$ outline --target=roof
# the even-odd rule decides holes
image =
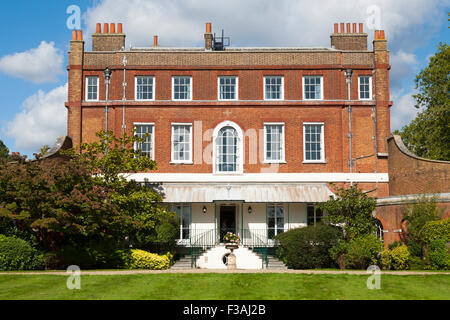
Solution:
[[[243,201],[249,203],[281,202],[286,203],[292,203],[297,202],[308,203],[323,202],[329,200],[329,197],[334,195],[325,184],[273,184],[269,185],[265,184],[169,184],[164,183],[153,187],[163,196],[163,202],[168,203],[176,203],[180,202],[187,203],[210,203],[216,201]]]

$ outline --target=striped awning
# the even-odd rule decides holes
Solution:
[[[216,201],[242,201],[251,203],[266,202],[301,202],[306,203],[323,202],[329,200],[329,197],[334,195],[327,186],[326,184],[193,184],[195,183],[184,184],[162,183],[156,187],[163,197],[163,202],[170,203],[177,203],[181,202],[194,203],[210,203]]]

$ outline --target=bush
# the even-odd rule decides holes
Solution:
[[[390,250],[383,250],[380,257],[380,264],[382,269],[385,270],[390,270],[391,268],[391,259]]]
[[[447,239],[443,238],[438,238],[440,239],[435,239],[430,242],[429,250],[426,255],[427,268],[435,270],[443,269],[446,270],[450,269],[450,255],[447,248]]]
[[[14,237],[7,237],[3,235],[0,235],[0,270],[4,271],[23,270],[36,270],[43,269],[44,265],[43,255],[36,250],[30,244],[24,240]]]
[[[293,229],[280,234],[276,238],[280,243],[280,247],[277,252],[279,256],[289,268],[298,269],[322,268],[335,267],[335,264],[329,253],[330,248],[334,246],[338,241],[343,238],[343,233],[341,229],[337,227],[323,224],[317,224],[319,225]]]
[[[424,270],[426,267],[424,260],[419,256],[415,256],[411,254],[409,257],[408,261],[409,269],[412,270]]]
[[[390,257],[392,269],[397,270],[404,270],[408,268],[408,262],[410,254],[410,253],[407,246],[405,245],[400,245],[390,250]]]
[[[169,269],[170,265],[172,256],[170,254],[166,255],[161,255],[150,253],[146,251],[137,249],[132,249],[130,255],[127,259],[126,266],[130,269],[140,269],[161,270]]]
[[[382,242],[374,234],[370,234],[357,237],[352,239],[348,243],[341,242],[331,249],[330,253],[332,257],[338,264],[341,269],[347,268],[354,269],[365,269],[371,265],[376,265],[379,259],[379,256],[382,250],[383,246]]]
[[[421,229],[419,233],[419,237],[422,242],[426,243],[430,243],[432,240],[440,238],[450,240],[450,218],[436,221],[430,221],[425,224]]]

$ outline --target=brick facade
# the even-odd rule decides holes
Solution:
[[[212,165],[195,159],[193,164],[171,164],[171,122],[188,122],[193,124],[193,133],[199,130],[204,141],[194,141],[193,150],[208,147],[212,129],[225,120],[234,121],[247,135],[244,145],[245,154],[244,173],[257,173],[269,166],[261,161],[263,157],[263,144],[258,139],[257,162],[251,161],[255,156],[250,144],[253,134],[259,138],[265,122],[283,122],[285,126],[285,163],[279,164],[277,171],[284,173],[306,173],[349,172],[348,105],[352,105],[352,158],[362,158],[355,161],[353,173],[388,173],[385,140],[390,135],[389,109],[392,104],[389,99],[389,56],[385,39],[375,39],[374,50],[367,50],[367,35],[360,30],[335,32],[331,37],[334,48],[228,48],[224,51],[211,51],[211,26],[204,35],[206,48],[184,48],[174,49],[158,47],[138,48],[122,51],[125,41],[125,33],[102,33],[98,26],[93,38],[93,51],[84,51],[84,41],[72,40],[69,55],[69,97],[66,106],[68,110],[68,134],[76,145],[82,142],[93,142],[96,138],[95,133],[105,127],[105,104],[109,107],[108,128],[121,135],[124,117],[127,132],[131,133],[135,122],[150,122],[155,124],[155,157],[159,173],[212,173]],[[324,122],[325,163],[315,164],[303,164],[303,126],[304,122]],[[218,101],[217,76],[232,75],[239,77],[238,101]],[[172,101],[172,76],[190,75],[193,82],[193,101]],[[284,77],[284,101],[265,101],[263,96],[264,76],[275,75]],[[303,98],[302,78],[306,75],[321,75],[323,79],[323,101],[309,101]],[[155,101],[135,101],[135,78],[139,75],[155,76]],[[361,74],[372,76],[372,91],[375,99],[358,100],[358,78]],[[99,76],[99,102],[85,101],[86,76]],[[105,102],[105,90],[103,71],[108,66],[112,71],[108,103]],[[350,103],[347,97],[347,86],[344,71],[349,68],[353,70]],[[388,186],[380,183],[371,195],[388,196]],[[126,68],[126,101],[122,101],[124,69],[122,62],[125,55],[128,62]]]

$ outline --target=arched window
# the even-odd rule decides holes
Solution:
[[[380,220],[376,219],[375,218],[376,229],[375,233],[378,238],[382,241],[384,241],[384,239],[383,226]]]
[[[242,155],[242,130],[234,123],[227,121],[217,127],[213,135],[215,144],[214,153],[214,173],[242,173],[243,164],[242,163],[243,156]]]

